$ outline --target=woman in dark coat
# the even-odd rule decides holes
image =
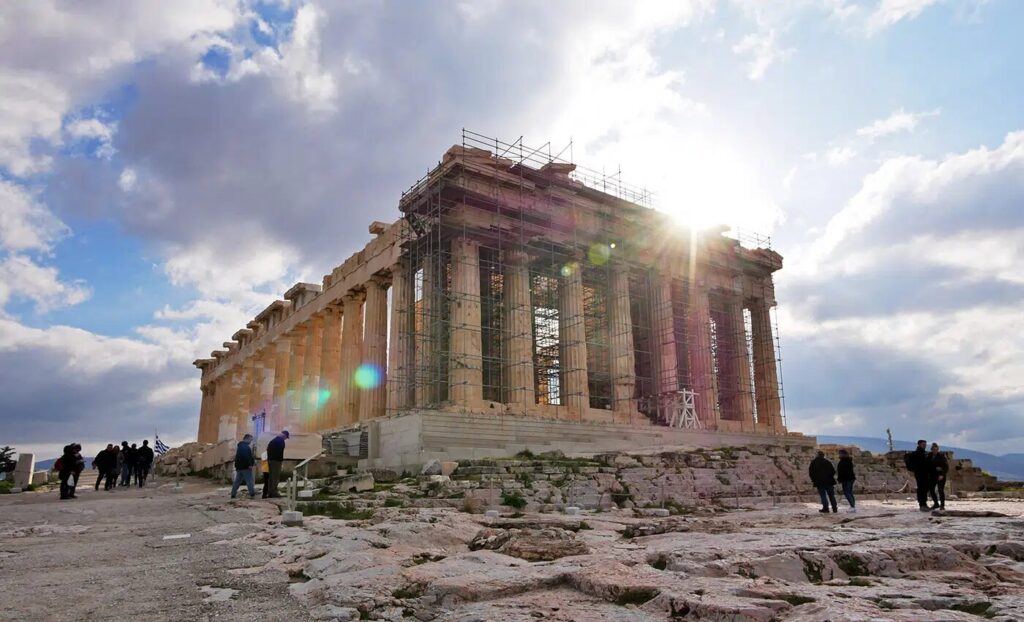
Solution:
[[[930,467],[931,482],[930,491],[930,496],[933,502],[932,509],[940,509],[944,510],[945,500],[945,491],[946,479],[949,468],[948,461],[945,454],[942,453],[937,443],[931,444],[931,451],[928,458]]]
[[[850,512],[856,512],[855,501],[853,490],[854,482],[856,479],[852,458],[847,450],[839,449],[839,460],[837,466],[837,480],[841,484],[843,493],[850,506]]]
[[[74,473],[76,461],[75,459],[74,444],[64,445],[62,455],[55,464],[57,470],[60,483],[60,499],[64,500],[72,498],[71,490],[68,485],[69,479]]]

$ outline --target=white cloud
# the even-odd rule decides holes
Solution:
[[[832,166],[841,166],[849,162],[854,157],[857,155],[856,151],[848,145],[831,147],[825,154],[825,159],[828,164]]]
[[[869,33],[874,34],[904,20],[912,20],[918,16],[927,8],[938,3],[938,0],[880,0],[875,10],[867,17],[866,24]]]
[[[733,52],[738,55],[750,57],[748,69],[748,77],[752,80],[758,80],[762,79],[770,66],[784,59],[796,51],[792,48],[781,48],[777,41],[776,30],[768,30],[769,31],[751,33],[747,35],[733,47]]]
[[[890,135],[902,132],[913,132],[923,118],[940,115],[940,110],[936,109],[931,111],[917,112],[907,112],[902,108],[885,118],[876,120],[866,126],[859,128],[856,132],[858,136],[863,136],[873,140]]]
[[[34,194],[22,186],[0,180],[0,247],[12,251],[50,251],[53,245],[69,233],[69,229],[43,205],[39,202]]]
[[[0,313],[11,298],[20,297],[33,301],[37,312],[46,312],[58,307],[73,306],[87,300],[91,294],[91,290],[81,282],[61,282],[57,268],[40,265],[25,255],[9,255],[0,262]]]

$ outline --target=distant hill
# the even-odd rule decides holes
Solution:
[[[1000,456],[978,451],[949,446],[942,446],[944,450],[953,451],[956,458],[972,459],[973,464],[981,468],[992,475],[1003,481],[1024,481],[1024,454],[1008,454]],[[868,437],[817,435],[818,442],[826,444],[850,444],[875,453],[884,453],[888,451],[888,445],[885,439]],[[906,441],[894,441],[894,445],[897,450],[913,450],[916,446],[916,442]]]

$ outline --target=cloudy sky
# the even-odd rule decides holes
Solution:
[[[199,400],[198,373],[190,362],[214,349],[294,281],[315,280],[366,242],[369,221],[395,219],[398,195],[459,140],[461,128],[532,144],[572,145],[575,161],[612,171],[656,191],[658,208],[697,225],[720,222],[768,233],[787,262],[777,281],[788,425],[806,433],[919,436],[987,451],[1018,451],[1024,438],[1024,129],[1024,3],[1013,0],[682,0],[674,2],[256,2],[247,0],[101,1],[8,0],[0,5],[0,442],[49,456],[71,438],[87,445],[153,436],[175,444],[195,435]]]

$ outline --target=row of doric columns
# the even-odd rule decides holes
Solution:
[[[389,325],[388,292],[391,282],[389,275],[374,275],[359,289],[351,290],[336,303],[326,307],[277,337],[213,380],[204,383],[198,436],[201,442],[211,442],[240,437],[251,430],[253,417],[263,415],[266,430],[312,431],[344,426],[383,416],[391,398],[398,404],[403,400],[397,392],[389,397],[386,378],[389,361],[388,333]],[[402,291],[398,302],[411,299],[409,274],[397,264],[392,272]],[[403,355],[392,354],[397,366]]]
[[[350,425],[409,408],[433,406],[443,400],[457,407],[474,408],[484,406],[480,244],[469,237],[451,240],[451,267],[446,275],[434,260],[415,267],[403,258],[386,274],[376,275],[267,344],[232,369],[203,384],[199,437],[204,443],[239,436],[251,429],[253,415],[264,415],[267,430],[314,431]],[[696,415],[707,429],[754,429],[755,408],[760,429],[783,432],[770,304],[764,299],[745,300],[737,293],[710,289],[702,278],[690,283],[685,294],[674,286],[672,277],[653,270],[649,282],[650,340],[651,391],[659,395],[686,388],[696,392]],[[503,399],[513,412],[536,412],[538,403],[530,258],[526,250],[509,250],[504,254],[501,360]],[[615,422],[638,423],[637,362],[630,268],[614,260],[609,267],[605,305],[611,414]],[[586,419],[591,403],[581,263],[569,263],[561,273],[558,287],[559,405],[555,416]],[[750,310],[749,350],[743,309]],[[441,296],[442,277],[448,278],[448,296]],[[685,295],[685,318],[675,309]]]
[[[649,282],[651,391],[658,396],[689,388],[696,393],[696,414],[704,427],[753,431],[757,427],[782,431],[775,349],[766,300],[746,300],[734,291],[712,290],[702,278],[689,284],[686,293],[675,287],[672,275],[653,270]],[[447,322],[436,320],[443,312],[435,306],[446,300],[431,290],[439,285],[435,273],[441,267],[429,257],[421,266],[422,289],[413,327],[406,318],[392,316],[392,336],[401,335],[392,345],[390,367],[393,371],[389,402],[400,409],[412,404],[427,408],[444,400],[463,409],[484,406],[479,243],[469,238],[452,239]],[[534,310],[531,299],[530,257],[522,250],[506,250],[504,256],[502,349],[501,353],[503,400],[514,412],[538,411],[534,359]],[[571,418],[585,418],[590,406],[587,333],[584,318],[584,289],[580,263],[569,263],[561,273],[558,290],[559,394],[562,409]],[[614,261],[609,268],[605,312],[607,325],[611,408],[615,422],[638,422],[636,355],[628,266]],[[411,292],[401,293],[399,309],[414,309]],[[752,317],[750,352],[743,309],[749,309]],[[446,376],[437,372],[442,350],[447,350]],[[446,340],[437,334],[438,326],[447,326]],[[437,384],[446,383],[446,399]],[[755,403],[758,419],[755,427]]]

